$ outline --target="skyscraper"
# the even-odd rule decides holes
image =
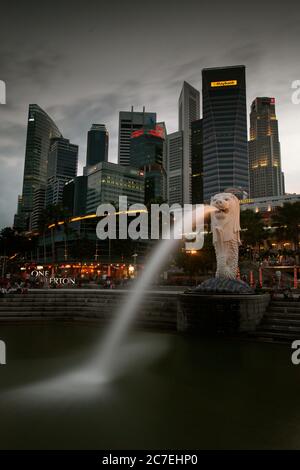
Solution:
[[[156,113],[145,112],[145,107],[142,112],[135,112],[133,106],[129,112],[125,111],[120,111],[119,116],[119,131],[118,154],[118,163],[121,165],[126,166],[130,164],[130,156],[131,134],[135,131],[140,129],[148,125],[152,125],[156,124]]]
[[[105,125],[101,124],[93,124],[91,128],[88,132],[87,143],[87,150],[86,165],[88,166],[95,165],[99,163],[104,161],[108,161],[108,156],[109,136]]]
[[[62,202],[63,190],[65,184],[76,176],[77,172],[78,158],[78,146],[73,144],[72,145],[68,139],[61,138],[55,138],[51,140],[48,161],[46,197],[46,206],[53,204],[57,204]]]
[[[276,196],[284,195],[284,180],[281,168],[281,158],[280,145],[278,131],[278,123],[275,111],[275,98],[259,97],[252,102],[250,117],[249,165],[250,167],[250,196],[254,198]]]
[[[191,146],[192,148],[191,139],[191,122],[200,119],[200,92],[186,82],[184,82],[179,99],[178,107],[179,115],[179,131],[183,131],[183,172],[182,176],[183,182],[183,203],[191,203]]]
[[[168,199],[168,203],[171,205],[175,203],[183,205],[183,180],[182,176],[183,172],[183,131],[178,131],[167,136],[167,177]]]
[[[14,219],[13,226],[15,230],[21,230],[24,228],[23,225],[24,219],[23,221],[22,212],[22,195],[18,195],[17,211],[15,215],[14,214]]]
[[[18,223],[18,229],[25,230],[29,227],[30,217],[33,210],[33,202],[35,190],[46,185],[47,173],[47,163],[51,137],[61,137],[61,133],[56,125],[47,113],[36,104],[30,104],[29,107],[26,146],[22,196],[19,202],[18,207],[17,219]]]
[[[166,132],[164,123],[160,123],[155,125],[147,126],[139,130],[133,132],[131,136],[130,161],[130,166],[142,170],[145,178],[145,203],[158,198],[165,200],[166,198],[166,170],[164,166],[165,162],[165,142]]]
[[[87,175],[82,175],[76,177],[65,184],[63,190],[63,194],[62,205],[71,215],[76,216],[84,216],[86,213],[87,184]]]
[[[29,229],[32,231],[38,231],[40,227],[40,225],[41,217],[45,209],[46,192],[46,188],[45,186],[41,186],[36,189],[35,188],[33,199],[33,209],[31,214],[30,221]]]
[[[119,201],[119,196],[126,195],[128,199],[128,205],[144,202],[144,177],[139,170],[128,166],[125,167],[111,162],[103,162],[94,166],[86,167],[85,172],[87,179],[87,191],[86,210],[87,214],[94,213],[99,205],[105,203],[111,203],[117,206]]]
[[[192,152],[192,176],[191,180],[192,194],[192,204],[198,204],[203,203],[203,123],[202,119],[191,122],[191,130]]]
[[[208,201],[213,194],[224,191],[228,187],[233,188],[237,187],[249,192],[249,179],[247,137],[246,94],[245,65],[220,68],[203,69],[202,74],[203,98],[203,181],[204,201]]]

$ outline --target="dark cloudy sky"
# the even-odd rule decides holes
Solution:
[[[57,123],[64,136],[80,146],[80,171],[84,162],[86,147],[86,133],[92,123],[106,123],[110,134],[109,160],[117,161],[118,110],[128,110],[132,104],[139,110],[144,104],[147,110],[157,112],[159,120],[165,120],[169,132],[177,130],[177,102],[183,79],[201,90],[201,71],[203,67],[243,64],[247,65],[247,91],[248,105],[257,96],[272,96],[276,98],[283,166],[286,176],[286,188],[288,192],[300,192],[300,105],[291,104],[292,82],[300,79],[300,5],[289,1],[220,1],[204,2],[199,0],[169,1],[101,0],[80,2],[68,1],[34,2],[29,0],[24,2],[1,2],[0,9],[1,22],[0,33],[0,78],[7,83],[7,105],[0,105],[0,227],[11,225],[22,183],[28,103],[36,103],[46,110]]]

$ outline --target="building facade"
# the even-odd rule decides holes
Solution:
[[[87,148],[86,165],[88,166],[95,165],[101,162],[108,161],[109,136],[105,125],[101,124],[93,124],[91,128],[88,132],[87,141]]]
[[[30,221],[30,225],[29,227],[30,231],[39,231],[40,225],[41,217],[45,209],[46,192],[46,188],[45,186],[41,186],[34,191],[33,204],[33,210],[31,214]]]
[[[182,179],[183,171],[183,131],[178,131],[167,136],[167,185],[168,203],[171,205],[175,203],[182,205],[184,204],[183,177]]]
[[[280,196],[284,194],[284,180],[281,165],[281,155],[278,128],[278,123],[275,110],[275,98],[263,97],[258,97],[253,102],[251,107],[250,120],[249,160],[250,182],[250,196],[254,198]]]
[[[131,136],[134,131],[138,131],[146,126],[156,125],[156,113],[145,112],[145,107],[142,112],[136,112],[132,106],[131,111],[121,111],[119,114],[119,129],[118,152],[118,163],[123,166],[130,166],[130,156]]]
[[[270,213],[278,207],[282,207],[286,203],[294,203],[300,201],[300,194],[287,194],[285,195],[268,197],[254,198],[245,199],[240,201],[241,206],[241,210],[249,209],[255,212]]]
[[[24,221],[24,219],[22,215],[22,196],[20,195],[18,195],[18,199],[17,210],[16,214],[14,215],[14,219],[13,226],[16,230],[20,230],[24,229],[23,225]]]
[[[191,122],[191,130],[192,152],[192,175],[191,179],[192,197],[192,204],[198,204],[203,203],[203,123],[202,119]]]
[[[191,129],[191,122],[200,119],[200,95],[199,91],[186,82],[184,82],[180,95],[178,105],[178,118],[179,116],[178,128],[183,134],[183,165],[182,169],[183,189],[183,203],[191,203],[191,176],[192,152]]]
[[[71,143],[68,139],[61,138],[55,138],[51,140],[48,161],[47,175],[46,198],[46,206],[58,204],[62,202],[64,185],[77,175],[78,157],[78,146]]]
[[[139,130],[133,132],[131,136],[130,159],[130,166],[143,171],[145,182],[145,204],[158,198],[166,201],[166,176],[165,159],[166,145],[165,141],[166,135],[166,131],[164,123],[160,123],[155,125],[147,126]]]
[[[233,66],[229,67],[204,69],[202,73],[203,101],[203,185],[204,201],[209,201],[213,194],[224,191],[226,187],[239,187],[249,193],[249,179],[247,133],[246,94],[245,66]]]
[[[81,175],[65,183],[63,190],[62,205],[71,215],[76,216],[84,216],[86,213],[87,184],[87,175]]]
[[[26,230],[29,228],[31,214],[33,210],[34,194],[35,190],[46,185],[47,177],[47,166],[49,149],[51,139],[55,137],[62,137],[61,133],[55,123],[45,111],[36,104],[29,104],[26,145],[22,195],[21,199],[18,204],[18,211],[16,219],[18,225],[17,229]]]
[[[129,205],[136,203],[144,203],[144,194],[145,190],[144,183],[144,177],[140,170],[127,166],[123,166],[109,162],[102,162],[92,167],[88,167],[84,170],[87,177],[87,193],[86,214],[95,213],[99,205],[105,203],[113,203],[117,209],[119,198],[122,195],[127,196]]]

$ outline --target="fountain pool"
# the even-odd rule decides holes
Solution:
[[[85,383],[85,389],[68,389],[64,391],[50,388],[45,396],[37,389],[33,394],[32,384],[49,382],[49,377],[64,376],[87,360],[98,346],[101,330],[94,326],[55,323],[42,326],[18,325],[1,326],[1,334],[8,347],[7,365],[0,368],[0,449],[145,449],[184,448],[189,449],[300,448],[300,431],[298,418],[300,410],[300,391],[299,368],[292,365],[290,347],[286,345],[210,339],[208,340],[166,333],[148,332],[132,332],[129,339],[133,349],[127,352],[127,367],[123,363],[124,350],[120,352],[118,374],[113,382],[104,384],[101,393],[95,393],[94,384]],[[23,393],[29,385],[30,394]],[[132,354],[136,360],[131,362]]]

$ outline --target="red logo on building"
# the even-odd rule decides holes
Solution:
[[[154,129],[140,129],[132,132],[131,137],[132,138],[136,138],[141,136],[145,134],[147,135],[151,135],[155,137],[160,137],[158,138],[164,139],[165,137],[165,132],[163,127],[158,125],[156,125]]]

